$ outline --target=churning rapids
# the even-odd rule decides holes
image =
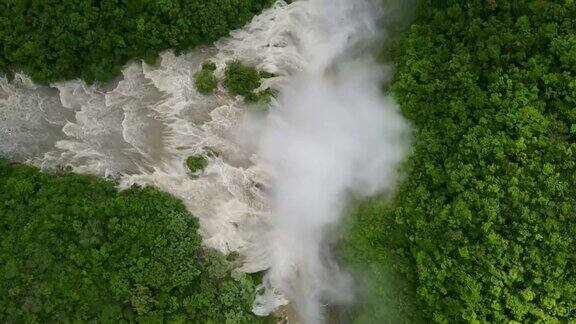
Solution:
[[[188,54],[176,56],[170,52],[163,53],[156,67],[139,62],[126,65],[121,80],[106,86],[89,86],[78,80],[42,86],[32,83],[26,76],[17,74],[12,82],[0,77],[0,155],[27,161],[47,169],[70,167],[75,171],[115,178],[123,189],[133,184],[156,186],[180,198],[199,220],[204,244],[226,253],[237,251],[243,256],[242,270],[248,272],[267,271],[253,311],[263,315],[291,302],[303,323],[323,322],[323,305],[347,303],[353,299],[352,281],[331,258],[329,231],[336,226],[349,197],[363,197],[394,188],[396,168],[407,152],[407,128],[392,99],[381,96],[380,85],[389,74],[368,56],[375,41],[383,37],[377,23],[382,16],[378,0],[300,0],[290,3],[278,1],[244,28],[211,46],[198,48]],[[270,87],[279,90],[278,99],[272,102],[268,116],[252,114],[241,98],[231,96],[221,87],[211,96],[200,95],[194,88],[194,74],[208,58],[217,64],[216,76],[222,79],[226,62],[239,59],[277,75],[264,81],[263,88]],[[184,162],[190,154],[208,157],[209,165],[198,178],[190,178]]]

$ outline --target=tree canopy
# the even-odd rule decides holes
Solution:
[[[92,177],[67,173],[57,175],[41,173],[37,169],[0,159],[0,292],[0,323],[28,322],[84,322],[123,323],[127,322],[214,323],[256,323],[261,320],[250,312],[255,290],[251,278],[241,273],[231,272],[232,266],[221,254],[201,247],[197,221],[178,200],[153,188],[134,187],[118,193],[113,183]]]
[[[411,282],[426,318],[438,323],[569,322],[576,319],[576,120],[576,2],[540,0],[502,1],[480,1],[420,0],[417,16],[399,50],[398,73],[390,89],[399,102],[403,113],[413,123],[415,130],[414,152],[404,169],[408,175],[401,185],[396,198],[391,202],[372,201],[358,211],[351,231],[347,242],[350,262],[362,260],[371,264],[373,269],[383,269],[390,263]],[[367,304],[362,318],[385,320]],[[374,280],[372,291],[386,291],[384,284]]]
[[[130,59],[144,59],[149,62],[154,62],[159,52],[170,48],[178,52],[205,43],[210,43],[226,35],[231,30],[242,26],[269,4],[270,0],[52,0],[9,0],[0,2],[0,71],[22,71],[38,82],[49,82],[80,78],[90,83],[97,81],[107,81],[119,74],[121,67]]]

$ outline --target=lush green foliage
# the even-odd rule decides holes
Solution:
[[[393,205],[365,208],[351,233],[352,237],[365,237],[347,257],[354,262],[365,256],[378,267],[390,261],[414,283],[426,314],[432,321],[447,323],[470,322],[574,322],[576,318],[576,21],[576,2],[543,0],[497,1],[421,0],[417,19],[402,45],[398,74],[391,88],[398,100],[406,117],[412,121],[416,130],[413,155],[406,166],[409,176],[402,184]],[[383,286],[372,287],[375,291],[387,289]],[[383,254],[379,259],[371,254]]]
[[[80,77],[88,82],[109,80],[119,73],[121,66],[131,59],[144,59],[152,63],[159,52],[169,48],[180,51],[205,43],[214,41],[249,21],[253,15],[272,2],[268,0],[134,0],[128,1],[106,0],[38,0],[16,1],[0,1],[0,70],[20,69],[37,81],[48,82]]]
[[[186,164],[189,169],[192,173],[195,173],[204,169],[205,169],[208,164],[208,162],[205,157],[199,156],[194,155],[189,157],[186,161]]]
[[[219,253],[201,248],[197,222],[175,198],[151,188],[134,187],[119,194],[112,183],[86,176],[70,174],[56,175],[43,174],[31,167],[11,163],[0,159],[0,292],[0,323],[29,322],[98,322],[109,323],[132,322],[252,323],[260,321],[249,312],[255,291],[251,279],[243,274],[230,275],[231,265]]]
[[[240,61],[232,61],[227,64],[225,74],[224,87],[233,94],[244,96],[246,102],[253,103],[265,103],[269,101],[274,94],[273,90],[269,88],[258,92],[255,91],[262,86],[261,79],[275,76],[267,71],[259,71],[254,67],[246,65]]]
[[[404,233],[395,229],[394,219],[390,217],[381,217],[390,215],[392,211],[389,201],[383,198],[373,198],[375,199],[356,204],[350,213],[350,222],[346,227],[346,235],[339,246],[340,252],[348,263],[349,270],[357,280],[361,288],[362,296],[360,305],[353,315],[354,323],[362,324],[383,323],[406,324],[426,323],[422,310],[423,306],[417,299],[413,277],[407,278],[404,273],[410,273],[409,263],[404,262],[404,258],[397,259],[394,251],[403,247],[397,243]]]
[[[195,74],[195,86],[198,91],[203,94],[210,94],[216,89],[217,85],[217,80],[214,74],[216,67],[215,63],[208,61],[202,64],[202,69]]]

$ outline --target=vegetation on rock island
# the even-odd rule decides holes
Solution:
[[[208,61],[203,63],[201,68],[195,75],[195,86],[196,90],[202,94],[207,95],[213,93],[216,88],[218,83],[214,73],[217,67],[213,62]]]
[[[231,61],[226,65],[224,85],[229,92],[236,95],[240,95],[249,103],[267,103],[275,94],[273,90],[269,88],[264,90],[256,91],[261,87],[263,78],[268,78],[274,76],[274,75],[266,71],[261,71],[240,61]]]
[[[189,157],[188,157],[186,161],[186,164],[191,173],[195,174],[203,170],[207,167],[208,163],[208,161],[205,157],[197,155],[193,155]]]

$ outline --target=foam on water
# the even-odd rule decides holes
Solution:
[[[0,77],[0,156],[7,156],[19,159],[30,157],[49,150],[53,147],[57,138],[63,137],[62,128],[69,118],[73,118],[73,113],[64,108],[59,101],[55,90],[35,85],[30,79],[22,75],[16,75],[13,81],[9,83],[6,78]]]
[[[260,234],[267,226],[269,214],[262,188],[266,186],[267,176],[253,161],[253,152],[245,149],[237,135],[237,127],[245,117],[246,107],[241,98],[228,95],[221,86],[214,95],[206,96],[199,94],[194,87],[194,75],[206,59],[212,59],[218,65],[217,76],[222,79],[226,62],[237,58],[279,75],[264,81],[263,88],[276,87],[287,80],[292,73],[303,67],[291,34],[293,16],[302,10],[299,5],[278,1],[271,8],[265,11],[243,29],[232,32],[230,36],[209,47],[201,47],[185,55],[177,56],[168,51],[161,55],[158,65],[152,66],[142,62],[134,62],[124,67],[122,79],[114,86],[90,86],[79,80],[58,83],[47,86],[36,85],[23,75],[17,73],[13,82],[0,77],[0,154],[51,169],[67,166],[77,172],[94,174],[117,179],[123,189],[133,184],[154,185],[181,198],[192,213],[200,219],[200,231],[206,245],[226,253],[238,251],[245,256],[243,270],[254,273],[270,266],[265,253],[258,250],[264,245],[260,239]],[[210,161],[205,171],[197,178],[190,177],[184,162],[189,155],[203,155]]]

